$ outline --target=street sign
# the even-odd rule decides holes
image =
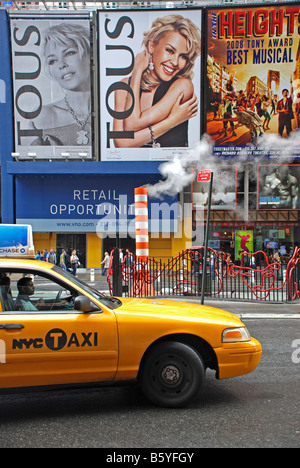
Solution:
[[[209,170],[200,170],[199,172],[198,170],[198,174],[197,181],[200,182],[209,182],[211,179],[211,171]]]

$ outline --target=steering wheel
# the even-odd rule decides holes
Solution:
[[[59,301],[60,298],[62,294],[63,290],[61,288],[58,292],[53,304]]]
[[[50,310],[52,310],[54,306],[54,304],[58,302],[62,294],[63,290],[61,289],[60,289],[57,294],[53,302]]]

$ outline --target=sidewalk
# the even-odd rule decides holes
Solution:
[[[262,301],[261,302],[257,301],[250,302],[242,301],[233,301],[213,299],[205,297],[204,301],[204,305],[220,308],[240,316],[246,316],[249,318],[263,317],[272,318],[280,317],[288,318],[291,316],[294,318],[300,318],[300,302],[297,301],[293,303],[278,303]],[[101,269],[94,269],[94,280],[91,276],[91,271],[89,270],[79,269],[77,273],[79,279],[81,279],[94,288],[109,295],[109,288],[106,276],[101,276]],[[164,300],[173,300],[189,302],[201,304],[201,296],[157,296],[157,298]]]

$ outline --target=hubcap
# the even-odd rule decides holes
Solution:
[[[171,365],[164,367],[161,374],[164,382],[170,385],[175,384],[179,381],[180,377],[180,373],[178,368],[172,365]]]

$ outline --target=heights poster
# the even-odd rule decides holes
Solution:
[[[269,133],[279,134],[284,139],[300,127],[300,52],[299,43],[300,21],[300,4],[294,3],[274,6],[241,7],[234,9],[208,9],[207,64],[207,75],[208,89],[206,105],[206,132],[215,143],[215,153],[233,156],[248,144],[254,154],[260,136]]]

